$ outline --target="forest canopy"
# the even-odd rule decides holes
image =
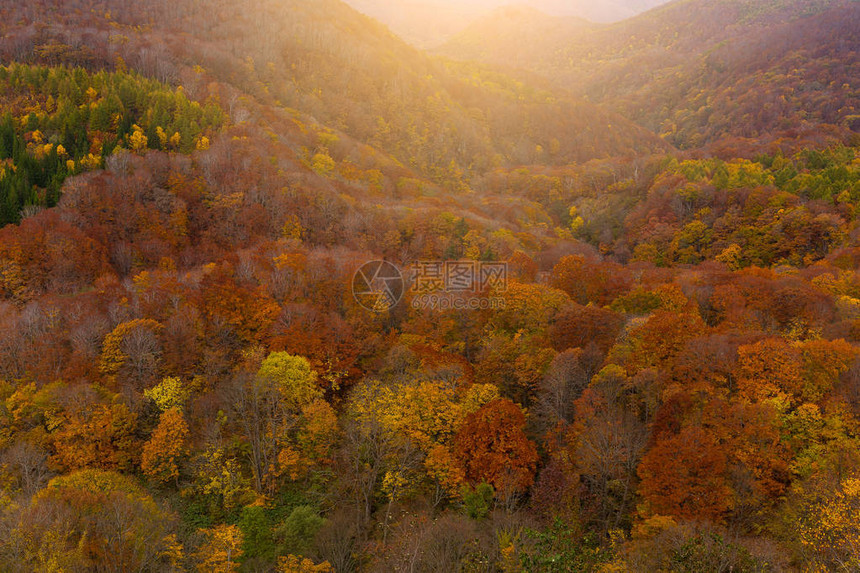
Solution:
[[[853,571],[860,568],[860,234],[860,140],[856,118],[859,3],[840,0],[733,0],[676,2],[606,27],[513,9],[467,30],[440,55],[412,48],[381,25],[337,0],[151,0],[43,0],[0,4],[0,531],[0,571],[392,572]]]
[[[210,138],[225,122],[225,114],[215,102],[201,103],[187,99],[180,85],[175,89],[133,73],[104,71],[93,73],[80,69],[13,64],[0,69],[3,115],[0,119],[0,200],[0,224],[18,222],[22,208],[30,207],[54,207],[58,201],[62,184],[68,176],[103,167],[105,159],[123,149],[138,153],[149,149],[185,152],[208,147]]]

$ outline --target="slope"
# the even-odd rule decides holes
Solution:
[[[4,40],[5,52],[22,49],[31,59],[44,60],[44,44],[84,45],[97,53],[93,57],[111,62],[117,54],[160,72],[173,58],[203,66],[206,71],[267,103],[295,109],[391,154],[408,167],[449,186],[462,189],[471,176],[497,167],[541,162],[556,164],[586,161],[593,158],[646,153],[665,149],[665,145],[652,135],[620,117],[551,89],[535,88],[479,66],[454,64],[429,57],[404,43],[382,26],[337,0],[308,3],[302,0],[269,0],[255,4],[208,0],[204,2],[151,2],[145,9],[114,0],[103,2],[81,0],[79,12],[68,11],[64,22],[48,17],[58,2],[46,2],[43,13],[27,8],[11,8],[7,23],[29,18],[30,26],[15,26]],[[23,33],[32,33],[34,37],[21,39]],[[36,31],[34,23],[45,24]]]
[[[601,103],[659,134],[677,146],[698,147],[726,136],[751,137],[813,129],[823,124],[855,128],[858,105],[858,47],[860,43],[860,4],[846,0],[682,0],[663,6],[626,21],[561,37],[530,30],[521,33],[533,41],[518,65],[552,79],[576,95]],[[474,48],[492,34],[448,44],[443,51],[450,56],[482,54],[485,61],[498,62],[510,57],[503,47]],[[457,46],[470,45],[469,51]]]

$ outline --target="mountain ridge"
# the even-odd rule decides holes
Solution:
[[[606,23],[625,19],[661,4],[669,0],[616,0],[597,3],[584,0],[492,0],[465,2],[446,0],[345,0],[358,10],[382,22],[406,40],[420,48],[435,49],[462,32],[475,22],[485,18],[494,11],[504,6],[523,5],[552,15],[564,17],[568,16],[581,18],[596,22]]]
[[[493,32],[485,30],[439,49],[448,57],[480,58],[484,61],[510,69],[512,63],[544,77],[590,101],[600,103],[663,136],[676,145],[691,147],[729,135],[749,137],[778,128],[789,129],[816,122],[840,125],[858,109],[858,93],[851,80],[858,71],[850,54],[858,52],[858,3],[844,0],[776,0],[766,3],[743,0],[680,0],[656,8],[631,19],[602,27],[583,28],[579,33],[556,37],[533,30],[518,31],[532,40],[528,50],[518,51],[503,42],[493,43]],[[748,87],[759,74],[778,75],[772,89],[789,100],[777,102],[785,111],[757,113],[767,102],[745,102],[745,113],[730,111],[732,94],[747,99],[768,89],[750,93]],[[811,102],[801,87],[822,84],[841,112],[817,113],[828,108]],[[723,121],[707,111],[715,105],[731,116]],[[814,110],[808,121],[798,116],[806,109]],[[849,86],[845,92],[831,88],[832,83]],[[831,67],[830,60],[848,65]],[[750,112],[752,119],[741,119]]]

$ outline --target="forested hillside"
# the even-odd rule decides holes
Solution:
[[[494,19],[470,47],[482,62],[450,60],[409,47],[382,26],[337,0],[240,2],[221,0],[41,0],[0,6],[0,542],[0,571],[398,572],[849,571],[859,569],[860,479],[860,141],[856,124],[858,3],[724,0],[686,0],[609,27],[575,24],[582,36],[568,37],[557,20],[520,8],[501,11],[508,45],[492,44]],[[523,58],[490,66],[521,43]],[[528,45],[536,26],[549,49]],[[380,260],[401,275],[379,275]]]
[[[557,164],[666,149],[651,133],[623,119],[559,92],[526,85],[478,66],[449,64],[429,58],[396,38],[389,31],[336,0],[309,2],[294,0],[268,0],[250,7],[238,2],[209,2],[211,10],[197,4],[179,5],[158,0],[137,15],[122,2],[99,4],[95,22],[89,9],[76,13],[62,4],[64,12],[87,23],[77,28],[99,38],[99,50],[85,48],[90,57],[109,62],[124,54],[162,74],[170,74],[172,54],[195,61],[204,71],[272,104],[296,109],[394,155],[399,161],[437,181],[457,185],[459,178],[492,168],[536,162]],[[34,47],[37,60],[48,64],[66,58],[77,64],[75,48],[62,49],[62,45],[89,44],[75,28],[42,28],[39,37],[33,29],[15,25],[5,42],[11,49]],[[157,44],[150,44],[162,31],[147,33],[128,26],[140,21],[182,32],[165,37]],[[6,22],[18,20],[14,13]]]
[[[23,207],[55,206],[64,179],[78,172],[101,168],[104,159],[124,149],[136,151],[155,149],[185,152],[207,148],[212,133],[223,121],[223,112],[213,104],[202,105],[188,100],[181,91],[174,93],[167,87],[137,76],[101,73],[94,75],[62,68],[39,68],[14,65],[0,70],[0,87],[3,93],[2,107],[5,112],[0,127],[0,159],[5,162],[0,177],[0,195],[4,200],[0,214],[0,224],[16,222]]]
[[[696,148],[729,135],[761,139],[773,134],[788,134],[825,123],[857,130],[858,96],[856,83],[860,39],[857,4],[852,0],[780,1],[726,0],[673,2],[617,24],[561,34],[545,34],[546,20],[536,29],[523,19],[518,35],[529,39],[516,45],[495,40],[506,35],[491,32],[506,24],[493,21],[467,31],[439,51],[447,55],[523,68],[540,73],[592,102],[599,102],[661,135],[665,140],[681,148]]]

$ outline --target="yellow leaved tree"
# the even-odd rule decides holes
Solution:
[[[201,573],[233,573],[239,570],[239,559],[243,553],[242,547],[243,535],[240,529],[235,525],[222,524],[202,532],[207,540],[200,548],[196,554],[199,560],[197,568]]]
[[[805,552],[810,556],[810,561],[823,570],[855,571],[860,569],[860,478],[853,477],[842,481],[834,491],[825,493],[812,502],[806,509],[806,514],[798,523],[798,535]]]
[[[155,403],[159,410],[163,412],[172,409],[182,409],[189,396],[189,391],[179,377],[165,377],[159,384],[151,388],[144,390],[144,395]]]
[[[319,564],[314,564],[314,562],[301,556],[291,555],[278,557],[278,573],[334,573],[334,569],[327,561]]]

